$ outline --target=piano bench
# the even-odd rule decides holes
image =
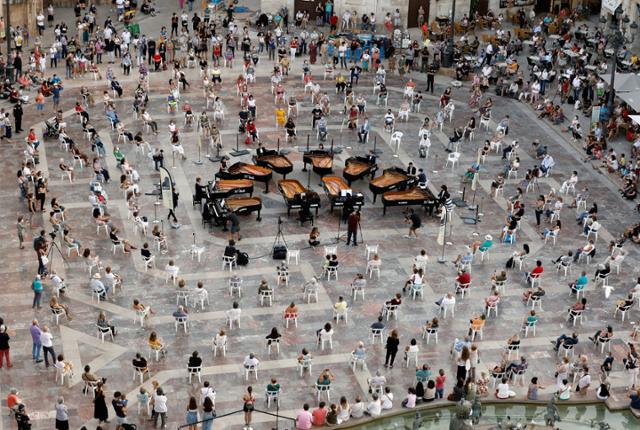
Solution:
[[[313,215],[309,215],[307,216],[300,216],[299,219],[301,228],[307,221],[310,221],[312,226],[314,226],[314,217]]]
[[[196,199],[196,195],[194,193],[192,201],[194,209],[197,206],[202,204],[201,200]]]

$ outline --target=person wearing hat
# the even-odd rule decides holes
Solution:
[[[105,287],[104,283],[101,280],[101,276],[99,273],[95,273],[92,278],[90,282],[90,288],[92,293],[94,292],[99,294],[101,299],[105,299],[108,293],[108,288],[110,287]]]
[[[493,246],[493,240],[492,236],[487,234],[484,238],[484,242],[477,241],[472,244],[472,250],[474,254],[479,250],[482,252],[486,252],[487,251]]]

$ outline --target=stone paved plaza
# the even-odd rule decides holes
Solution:
[[[151,331],[156,331],[167,347],[167,356],[149,362],[150,374],[143,386],[157,380],[168,394],[168,428],[182,426],[189,397],[199,395],[201,383],[187,381],[187,359],[196,350],[203,358],[202,381],[209,380],[217,392],[216,409],[218,415],[240,410],[247,385],[252,385],[258,397],[256,409],[266,410],[264,389],[272,376],[283,385],[279,415],[293,417],[304,402],[317,406],[314,384],[322,369],[328,368],[335,374],[330,401],[337,402],[341,396],[369,398],[366,380],[380,368],[395,396],[394,411],[398,410],[409,386],[415,385],[415,364],[405,369],[400,352],[393,369],[384,369],[384,345],[371,345],[369,328],[381,311],[382,304],[399,292],[410,275],[414,256],[423,248],[429,253],[424,298],[404,297],[397,320],[385,321],[387,331],[399,330],[401,351],[415,337],[420,348],[418,364],[428,363],[434,372],[441,368],[447,373],[446,394],[452,391],[456,368],[449,355],[454,339],[466,336],[471,316],[481,313],[491,286],[490,275],[504,268],[506,260],[526,243],[532,250],[523,270],[531,270],[537,258],[544,262],[542,286],[546,289],[536,335],[523,339],[521,352],[530,362],[523,386],[515,385],[516,399],[524,399],[529,378],[537,375],[544,387],[542,400],[554,393],[556,356],[549,341],[574,330],[581,336],[575,354],[587,354],[595,381],[604,356],[586,338],[611,323],[615,334],[611,349],[616,361],[610,377],[614,391],[610,404],[620,407],[626,405],[627,376],[621,363],[638,311],[635,306],[624,322],[613,316],[616,300],[624,298],[638,275],[636,245],[626,243],[627,258],[609,282],[615,288],[609,298],[590,281],[586,290],[587,310],[581,325],[567,326],[565,310],[575,302],[567,286],[583,269],[592,277],[598,263],[607,256],[606,244],[637,219],[632,204],[619,198],[617,181],[593,164],[584,162],[580,149],[572,145],[568,134],[540,120],[530,106],[513,100],[494,97],[493,118],[488,130],[478,129],[474,141],[462,144],[460,164],[446,167],[445,148],[454,126],[463,126],[473,113],[468,106],[469,86],[452,90],[456,108],[453,120],[434,133],[428,159],[418,158],[418,131],[425,116],[435,119],[440,95],[451,79],[437,75],[434,95],[425,94],[420,113],[411,113],[409,121],[396,123],[404,135],[397,157],[383,128],[384,107],[375,105],[372,74],[364,73],[354,91],[365,96],[372,129],[368,144],[358,144],[356,131],[340,130],[342,95],[335,95],[333,80],[323,81],[321,64],[312,67],[312,76],[330,96],[329,142],[345,149],[334,157],[334,173],[341,176],[345,158],[366,154],[377,141],[379,167],[405,167],[410,161],[427,172],[430,189],[435,195],[445,183],[454,197],[479,206],[480,222],[474,226],[463,221],[476,213],[463,206],[455,209],[446,233],[445,264],[436,262],[443,249],[436,243],[440,219],[421,213],[424,223],[417,240],[403,238],[407,231],[401,208],[389,207],[385,216],[379,197],[374,205],[367,179],[355,182],[352,189],[365,195],[361,224],[362,242],[357,248],[345,246],[346,225],[339,226],[339,210],[332,214],[318,175],[302,172],[302,153],[309,133],[311,148],[318,145],[310,126],[312,105],[301,80],[301,59],[296,59],[284,84],[288,94],[295,93],[300,103],[298,142],[284,143],[284,130],[274,128],[274,98],[270,91],[271,64],[264,55],[258,64],[257,81],[249,86],[258,103],[257,125],[263,145],[273,150],[279,138],[295,168],[290,175],[323,196],[317,220],[322,245],[312,250],[306,245],[310,226],[300,227],[294,214],[287,218],[285,202],[277,189],[275,172],[267,194],[257,182],[255,194],[263,200],[262,221],[256,221],[255,213],[241,218],[242,239],[237,246],[252,258],[248,266],[237,269],[244,282],[242,298],[231,298],[228,289],[229,272],[220,269],[227,234],[218,227],[203,227],[199,210],[190,203],[196,176],[211,181],[219,166],[203,157],[203,165],[196,164],[198,131],[182,127],[182,113],[168,114],[166,107],[170,71],[150,74],[149,111],[159,126],[159,134],[143,133],[151,145],[171,154],[167,125],[173,118],[182,132],[187,160],[164,159],[181,197],[176,214],[182,226],[171,230],[164,207],[157,210],[168,239],[168,254],[156,253],[156,268],[145,272],[139,251],[114,253],[107,235],[96,232],[88,199],[92,168],[77,169],[75,182],[60,178],[59,159],[72,160],[54,139],[42,142],[39,168],[49,180],[46,214],[53,196],[66,208],[66,220],[78,240],[124,278],[124,288],[101,303],[92,300],[87,270],[81,257],[53,254],[53,267],[69,286],[60,301],[69,306],[74,319],[56,325],[46,304],[52,292],[50,282],[45,282],[44,308],[32,311],[30,284],[38,269],[29,234],[23,250],[18,249],[15,224],[17,215],[27,213],[15,187],[15,174],[23,158],[23,133],[0,147],[5,167],[1,174],[2,289],[0,313],[12,333],[11,352],[14,368],[0,370],[0,398],[5,399],[11,387],[17,387],[30,413],[34,429],[52,429],[56,396],[63,395],[69,408],[71,428],[96,428],[91,397],[82,394],[81,370],[87,363],[98,376],[107,378],[106,391],[109,404],[116,389],[128,394],[130,421],[145,429],[152,426],[137,414],[135,403],[140,381],[133,380],[131,362],[136,352],[149,353],[146,341]],[[105,163],[115,181],[104,186],[109,195],[108,210],[114,224],[136,248],[153,239],[134,231],[118,181],[119,173],[112,151],[117,145],[140,174],[141,213],[153,221],[155,197],[146,195],[160,179],[150,160],[125,143],[119,143],[104,114],[101,97],[107,84],[87,78],[65,83],[62,105],[72,138],[86,154],[92,151],[72,110],[82,84],[91,88],[97,103],[88,110],[106,149]],[[472,291],[456,304],[455,315],[442,320],[437,344],[421,339],[423,323],[439,314],[435,301],[454,289],[456,270],[452,261],[472,242],[490,234],[498,241],[506,217],[507,198],[513,195],[526,170],[536,165],[534,138],[547,145],[557,164],[553,172],[523,197],[527,208],[515,245],[496,243],[482,263],[477,257],[471,268]],[[542,241],[532,213],[536,197],[560,187],[574,169],[579,172],[578,188],[588,185],[602,225],[597,242],[598,255],[590,265],[578,264],[567,278],[556,272],[552,260],[585,244],[573,208],[562,209],[563,229],[555,244]],[[480,354],[479,373],[499,363],[507,338],[519,331],[528,309],[520,298],[526,286],[520,270],[510,270],[498,316],[488,318],[482,338],[476,341]],[[498,120],[509,114],[512,122],[506,141],[519,138],[521,167],[517,179],[508,179],[503,194],[496,198],[490,191],[492,181],[506,164],[494,151],[483,162],[475,192],[460,179],[477,157],[477,149],[495,130]],[[55,350],[73,363],[75,375],[66,387],[56,383],[54,370],[31,361],[30,321],[35,318],[52,328]],[[175,331],[173,313],[176,309],[176,287],[166,280],[164,266],[173,259],[190,289],[202,280],[211,300],[204,309],[189,307],[189,332]],[[379,279],[369,279],[364,300],[348,298],[350,309],[348,323],[332,321],[332,308],[339,296],[349,296],[352,279],[367,268],[365,245],[378,245],[382,265]],[[239,61],[223,72],[223,86],[218,93],[225,105],[227,117],[221,125],[224,154],[235,148],[239,102],[233,83],[242,69]],[[316,304],[303,301],[302,284],[322,271],[324,245],[335,245],[339,227],[339,280],[323,281]],[[276,264],[270,254],[281,216],[287,247],[300,250],[300,264],[291,263],[289,286],[276,286]],[[225,313],[236,299],[242,308],[241,327],[228,330],[229,342],[226,356],[212,355],[211,340],[225,325]],[[135,73],[129,78],[120,77],[126,92],[115,103],[121,120],[134,135],[144,124],[130,114]],[[206,106],[197,68],[186,70],[191,87],[181,95],[199,114]],[[114,341],[96,339],[95,320],[102,310],[119,330]],[[53,115],[49,99],[43,116],[32,104],[25,106],[25,130],[32,126],[40,133],[44,119]],[[388,76],[389,107],[397,114],[405,83],[398,75]],[[256,291],[262,277],[277,289],[273,306],[260,306]],[[334,322],[333,348],[318,349],[314,334],[327,322]],[[257,380],[245,381],[241,362],[252,351],[261,361]],[[314,354],[313,371],[300,376],[296,370],[296,357],[304,346]],[[132,301],[135,297],[155,311],[143,328],[135,323]],[[348,361],[359,340],[367,346],[366,368],[353,370]],[[292,300],[301,310],[297,327],[284,328],[282,313]],[[265,337],[276,326],[283,336],[279,353],[267,351]],[[157,32],[170,16],[166,13],[142,22],[143,31]],[[215,428],[242,428],[242,413],[218,419]],[[32,234],[51,229],[47,216],[36,214]],[[254,428],[273,428],[274,417],[256,413]],[[195,243],[206,249],[200,261],[190,256],[195,233]],[[0,428],[16,427],[4,408]],[[256,146],[251,144],[251,155],[231,158],[229,165],[237,161],[251,162]],[[425,90],[425,75],[413,75],[419,90]],[[593,389],[584,398],[596,399]]]

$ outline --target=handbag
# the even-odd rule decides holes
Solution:
[[[42,264],[46,266],[49,262],[48,257],[44,255],[43,256],[42,254],[41,259]]]

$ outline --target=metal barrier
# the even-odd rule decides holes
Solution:
[[[279,430],[279,420],[282,419],[289,422],[290,426],[286,426],[281,430],[286,430],[290,429],[295,428],[296,420],[295,418],[280,415],[277,408],[275,413],[254,409],[252,413],[264,414],[272,416],[276,418],[275,423],[274,430]],[[177,430],[181,430],[189,428],[192,425],[196,425],[201,424],[205,422],[212,421],[215,423],[215,420],[225,417],[233,415],[244,412],[243,410],[238,410],[230,412],[224,414],[215,416],[214,418],[199,421],[193,424],[185,424],[177,427]],[[276,403],[277,406],[277,400]]]

